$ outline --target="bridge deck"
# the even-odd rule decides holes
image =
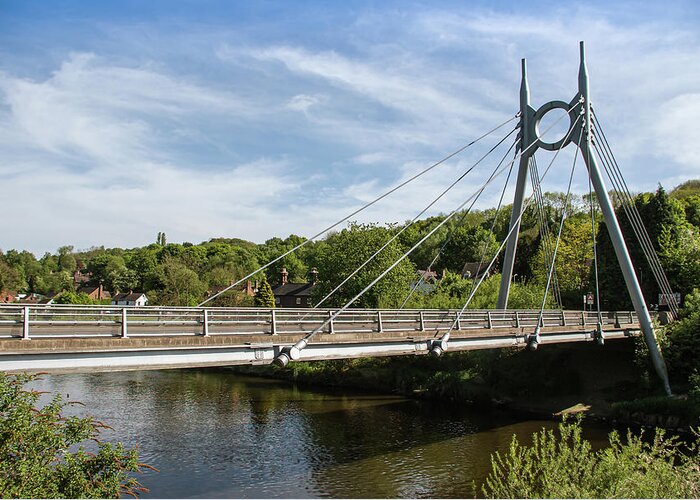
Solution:
[[[207,366],[270,363],[283,347],[289,346],[328,320],[335,310],[228,308],[190,308],[91,306],[31,306],[1,305],[0,310],[0,371],[46,371],[53,372]],[[380,310],[354,309],[344,312],[326,326],[301,353],[301,360],[330,359],[375,356],[427,354],[430,340],[439,337],[453,325],[458,311]],[[537,323],[539,312],[531,310],[485,311],[470,310],[464,313],[452,333],[449,343],[449,351],[525,346]],[[540,333],[542,344],[594,340],[597,323],[597,314],[578,311],[545,311]],[[624,338],[636,334],[639,328],[635,313],[625,312],[603,312],[602,321],[606,339]]]

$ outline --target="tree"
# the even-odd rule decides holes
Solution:
[[[207,287],[201,281],[196,273],[188,268],[177,259],[168,257],[166,258],[161,266],[162,272],[162,280],[163,288],[158,295],[158,302],[162,305],[194,306],[199,303]]]
[[[6,375],[0,371],[0,495],[4,498],[118,498],[122,493],[135,496],[141,491],[146,491],[129,473],[140,472],[144,464],[139,463],[137,449],[125,449],[121,443],[114,444],[98,441],[100,430],[107,427],[90,417],[65,416],[62,412],[70,404],[63,401],[60,395],[54,396],[51,402],[41,408],[37,407],[40,392],[24,389],[24,385],[35,377],[28,375]]]
[[[317,301],[335,288],[385,244],[390,240],[392,234],[389,229],[375,225],[350,224],[348,228],[327,237],[323,244],[318,246],[317,263],[320,281],[314,290],[314,297]],[[409,286],[415,275],[415,268],[409,260],[404,259],[352,305],[355,307],[398,307],[410,290]],[[329,306],[341,306],[354,297],[393,264],[401,258],[404,252],[400,244],[395,240],[338,290],[334,294],[325,304]]]
[[[260,282],[258,287],[258,291],[254,298],[254,303],[253,301],[255,307],[273,308],[275,307],[275,299],[274,295],[265,275],[263,274]]]

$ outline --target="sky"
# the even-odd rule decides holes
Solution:
[[[576,94],[580,39],[585,41],[593,105],[632,191],[671,188],[687,179],[700,177],[700,31],[700,5],[693,1],[666,2],[372,1],[66,1],[0,0],[0,196],[4,213],[0,218],[0,250],[25,249],[39,255],[64,245],[133,247],[150,244],[162,230],[171,242],[199,242],[218,237],[238,237],[261,243],[272,236],[312,235],[515,115],[519,108],[520,59],[527,58],[532,104],[535,109],[550,100],[570,101]],[[411,219],[514,128],[514,121],[351,220],[394,224]],[[474,193],[507,154],[513,134],[425,214],[448,213]],[[543,184],[544,190],[565,191],[574,155],[572,145],[557,158]],[[507,174],[504,169],[476,202],[476,209],[496,206]],[[584,193],[587,179],[579,164],[573,190]],[[553,159],[552,153],[537,152],[541,171]],[[512,198],[512,179],[505,196]]]

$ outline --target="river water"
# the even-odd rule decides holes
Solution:
[[[490,469],[490,453],[507,450],[513,433],[525,440],[533,431],[552,426],[552,422],[520,419],[490,411],[355,391],[301,387],[285,382],[248,377],[224,371],[186,370],[149,371],[45,376],[33,386],[86,404],[73,407],[75,412],[88,413],[114,428],[104,432],[101,438],[139,447],[141,460],[159,469],[159,473],[147,471],[138,478],[150,491],[143,498],[210,497],[254,498],[293,497],[297,498],[472,497],[479,494],[481,484]],[[598,442],[606,434],[601,430],[587,430],[588,437]]]

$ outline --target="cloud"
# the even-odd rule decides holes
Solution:
[[[226,234],[260,241],[273,235],[314,233],[511,116],[518,108],[519,58],[527,56],[533,107],[553,99],[569,100],[576,91],[579,40],[585,38],[594,105],[632,190],[653,189],[659,181],[669,187],[700,168],[693,131],[700,115],[699,35],[676,18],[641,11],[624,14],[624,6],[588,5],[573,8],[491,10],[472,6],[447,10],[432,6],[407,10],[357,9],[341,31],[330,29],[320,35],[301,26],[279,35],[274,20],[241,30],[239,25],[191,28],[183,22],[176,32],[158,32],[156,45],[138,29],[117,29],[107,22],[111,39],[95,45],[94,53],[55,51],[58,62],[43,62],[51,71],[29,77],[20,67],[0,69],[0,170],[3,200],[17,211],[18,217],[0,218],[3,244],[43,251],[65,244],[142,245],[164,229],[172,240],[198,241]],[[411,218],[486,150],[480,145],[357,217],[361,221],[402,221]],[[448,213],[483,181],[493,164],[488,163],[433,209]],[[543,189],[564,189],[568,168],[556,166]],[[499,179],[478,206],[496,205],[500,192]],[[172,50],[158,49],[178,40],[185,56],[173,58]],[[307,20],[312,26],[317,18],[310,12]]]

